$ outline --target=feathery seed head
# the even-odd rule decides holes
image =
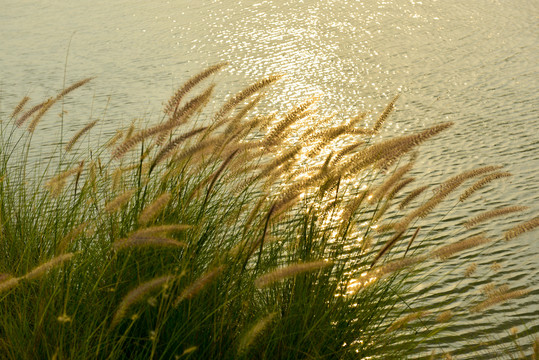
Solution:
[[[170,193],[164,193],[159,196],[156,200],[145,208],[141,213],[138,220],[139,224],[144,225],[148,223],[154,219],[165,207],[171,199],[172,197]]]
[[[24,278],[28,280],[33,280],[38,278],[42,276],[47,272],[69,260],[76,254],[74,253],[66,253],[57,256],[48,261],[43,264],[38,266],[26,274]]]
[[[275,270],[265,274],[259,277],[255,280],[255,286],[258,288],[262,288],[268,286],[273,283],[289,277],[292,277],[305,272],[315,271],[334,264],[330,261],[321,260],[319,261],[315,261],[304,263],[300,263],[289,265],[285,267],[279,268]]]
[[[110,325],[111,329],[113,328],[125,317],[130,306],[140,301],[147,295],[152,292],[161,288],[175,279],[175,276],[171,275],[166,275],[161,277],[150,280],[141,284],[135,288],[129,291],[126,295],[121,301],[114,315]]]
[[[507,241],[517,237],[523,233],[531,231],[536,228],[539,227],[539,216],[520,224],[512,228],[505,232],[504,237]]]
[[[112,200],[108,203],[105,206],[104,210],[108,213],[110,214],[115,212],[119,210],[123,205],[127,204],[132,197],[136,191],[136,189],[130,189],[119,195]]]

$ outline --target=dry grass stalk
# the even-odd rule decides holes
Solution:
[[[247,352],[249,348],[260,334],[271,324],[275,317],[276,317],[277,313],[272,313],[257,321],[241,339],[239,343],[238,350],[238,354],[241,355]]]
[[[386,199],[390,200],[394,198],[396,194],[409,184],[414,181],[415,181],[415,178],[411,177],[412,178],[407,178],[402,180],[397,183],[396,183],[394,187],[390,189],[386,196]]]
[[[285,267],[279,268],[275,270],[265,274],[259,277],[255,280],[255,287],[260,288],[266,287],[273,283],[281,280],[287,278],[295,276],[302,273],[307,272],[318,270],[328,266],[333,265],[331,261],[320,260],[304,263],[300,263],[289,265]]]
[[[300,194],[295,194],[295,195],[284,198],[275,203],[271,212],[270,217],[271,220],[274,221],[284,214],[294,206],[300,199]]]
[[[307,143],[311,143],[315,141],[315,140],[319,140],[315,147],[309,151],[308,156],[313,157],[317,154],[328,144],[335,139],[342,135],[350,134],[353,130],[349,124],[334,127],[330,127],[330,128],[316,132],[307,139],[306,140]]]
[[[139,216],[138,220],[139,224],[144,225],[148,223],[154,219],[165,207],[168,203],[172,197],[170,193],[163,193],[155,200],[143,210]]]
[[[70,243],[82,234],[82,233],[88,226],[89,222],[87,221],[80,224],[65,235],[59,243],[57,247],[57,253],[62,254],[60,253],[64,253]]]
[[[421,229],[421,226],[419,226],[415,231],[412,237],[411,237],[407,247],[403,256],[404,257],[406,256],[412,244],[416,238],[418,234]]]
[[[391,206],[391,202],[387,200],[382,204],[383,205],[377,207],[377,209],[375,213],[372,217],[370,222],[372,223],[370,224],[375,224],[379,221],[389,208]]]
[[[460,197],[459,199],[461,202],[465,200],[475,192],[487,184],[493,181],[493,180],[500,179],[500,178],[512,176],[512,174],[508,172],[498,172],[500,173],[495,173],[488,175],[484,177],[480,180],[475,183],[467,189],[465,191]]]
[[[24,96],[18,104],[14,109],[10,117],[12,119],[16,117],[22,110],[26,104],[30,99],[28,96]]]
[[[67,144],[65,148],[66,151],[70,151],[79,138],[95,126],[98,121],[99,120],[96,120],[89,123],[75,134]]]
[[[138,230],[134,232],[129,236],[132,238],[142,237],[157,236],[162,235],[167,233],[184,231],[193,227],[191,225],[181,224],[172,224],[170,225],[160,225],[143,228]]]
[[[498,288],[495,283],[490,283],[486,285],[485,285],[481,288],[481,292],[487,297],[495,297],[508,292],[510,287],[506,284],[500,285]]]
[[[216,128],[224,122],[220,121],[228,114],[240,103],[247,98],[252,95],[275,82],[280,79],[283,75],[273,75],[265,78],[257,82],[246,88],[237,94],[227,101],[215,115],[213,120],[213,124],[212,128]]]
[[[401,210],[405,208],[410,202],[418,196],[430,186],[426,185],[424,186],[422,186],[414,190],[408,195],[403,199],[399,205],[399,209]]]
[[[57,100],[57,98],[52,98],[48,99],[34,116],[27,129],[30,133],[34,132],[36,127],[40,120],[49,109],[54,105]]]
[[[443,246],[431,252],[431,257],[437,257],[443,260],[447,259],[462,251],[484,244],[489,242],[492,240],[482,235],[478,235],[447,245]]]
[[[157,154],[152,163],[151,168],[152,169],[161,162],[173,153],[174,150],[181,144],[190,138],[198,134],[207,129],[207,127],[200,127],[179,136],[172,140]],[[193,150],[189,151],[189,149],[183,152],[186,155],[182,155],[178,160],[185,158],[194,154],[199,150],[203,149],[211,145],[215,145],[215,141],[203,141],[192,147]]]
[[[389,160],[394,161],[425,141],[452,126],[453,122],[448,122],[437,125],[431,127],[418,133],[386,140],[368,147],[360,151],[341,166],[338,173],[346,177],[350,177],[354,175],[359,171],[375,163],[387,163]]]
[[[378,132],[382,127],[386,120],[394,109],[394,106],[396,102],[400,96],[400,94],[397,94],[388,104],[378,118],[373,127],[373,132]]]
[[[386,333],[388,333],[399,329],[406,325],[410,322],[426,316],[430,314],[430,312],[428,311],[419,311],[412,313],[402,317],[398,319],[394,322],[392,324],[386,331]]]
[[[389,251],[397,242],[402,236],[404,233],[404,231],[399,231],[390,238],[379,251],[375,257],[374,258],[369,268],[373,268],[373,267],[381,257]]]
[[[477,169],[477,173],[472,170],[452,178],[442,183],[432,197],[402,219],[399,223],[395,224],[395,229],[404,230],[415,218],[424,218],[452,192],[456,190],[465,180],[480,173],[481,169]]]
[[[116,192],[119,189],[122,182],[123,172],[122,168],[118,167],[113,172],[112,177],[112,181],[111,188],[112,192]]]
[[[349,223],[353,215],[356,211],[361,205],[366,196],[366,191],[362,191],[362,192],[356,195],[352,200],[347,203],[343,210],[341,218],[341,223],[344,227],[345,226]]]
[[[446,191],[446,188],[450,187],[454,187],[454,184],[461,184],[465,181],[469,179],[501,169],[504,166],[498,165],[490,165],[482,167],[462,172],[451,178],[442,183],[436,190],[436,192],[442,192]]]
[[[212,281],[226,268],[222,265],[208,271],[186,288],[182,292],[176,300],[172,306],[177,307],[182,301],[187,299],[191,299],[195,296],[208,284]]]
[[[33,114],[39,110],[46,104],[48,100],[46,101],[41,103],[34,106],[28,110],[19,118],[17,120],[15,123],[17,127],[18,127],[22,126],[27,119]]]
[[[495,272],[499,271],[501,268],[503,266],[499,263],[498,262],[494,262],[490,267],[491,270]]]
[[[395,272],[407,267],[418,264],[418,263],[422,262],[428,258],[428,257],[424,255],[408,257],[397,260],[392,261],[381,266],[380,268],[372,270],[372,272],[381,277]]]
[[[472,263],[466,268],[465,273],[465,277],[469,277],[474,274],[477,269],[477,263]]]
[[[71,259],[76,253],[66,253],[57,256],[53,258],[47,262],[43,264],[38,266],[25,275],[24,278],[30,280],[36,279],[40,277],[50,270],[58,266]]]
[[[137,119],[133,119],[129,127],[125,133],[123,142],[127,142],[132,136],[136,128],[135,123]]]
[[[227,134],[232,134],[236,135],[241,134],[241,131],[238,132],[238,128],[240,128],[240,124],[242,119],[246,116],[248,112],[254,108],[263,98],[263,95],[258,95],[252,100],[238,111],[230,121],[228,126],[224,132]],[[257,122],[259,121],[261,120],[257,120]],[[245,125],[247,124],[242,124]]]
[[[283,152],[283,154],[277,157],[272,161],[268,164],[263,167],[260,173],[260,178],[264,178],[277,168],[287,162],[293,160],[298,153],[299,153],[302,148],[301,143]]]
[[[284,132],[288,128],[295,122],[311,114],[312,113],[306,110],[319,99],[316,97],[311,97],[311,98],[302,103],[291,110],[287,114],[282,120],[275,124],[262,141],[264,146],[267,147],[274,145],[281,137]]]
[[[523,211],[529,209],[527,206],[510,206],[496,209],[484,212],[472,218],[463,224],[468,229],[472,228],[477,225],[487,220],[497,217],[516,212]]]
[[[77,167],[66,170],[50,179],[45,185],[49,190],[53,196],[58,196],[61,191],[66,183],[67,178],[73,175],[81,173],[83,169],[84,165],[84,161],[81,162]]]
[[[504,236],[505,240],[510,240],[526,232],[528,232],[538,227],[539,227],[539,216],[520,224],[516,226],[505,232]]]
[[[119,195],[105,205],[104,210],[109,214],[113,213],[117,211],[130,200],[135,193],[137,189],[130,189]]]
[[[392,175],[387,178],[374,192],[368,201],[372,204],[376,202],[382,198],[406,173],[412,169],[414,163],[409,163],[394,171]]]
[[[150,293],[156,290],[164,287],[168,284],[174,281],[175,276],[171,275],[166,275],[161,277],[150,280],[141,284],[127,293],[121,301],[116,311],[113,316],[110,327],[113,328],[125,317],[129,308],[134,304],[140,301]]]
[[[491,296],[486,300],[470,308],[470,312],[474,313],[481,312],[491,307],[509,300],[521,297],[526,295],[531,291],[528,289],[522,289],[503,293],[499,293],[495,295]]]
[[[110,148],[114,146],[124,135],[124,134],[123,130],[116,130],[116,133],[105,143],[105,147]]]
[[[452,311],[450,310],[446,310],[438,315],[436,319],[437,322],[440,323],[444,323],[449,321],[453,316],[454,315]]]
[[[355,150],[360,146],[366,144],[362,141],[358,141],[358,142],[352,144],[344,147],[336,153],[334,158],[332,159],[331,164],[333,166],[337,165],[346,155]]]
[[[83,79],[75,83],[61,91],[57,96],[57,100],[61,99],[63,97],[69,93],[86,84],[90,81],[94,79],[94,77],[90,77],[90,78]]]
[[[121,239],[113,243],[113,248],[118,251],[128,248],[141,247],[165,247],[182,248],[188,246],[183,242],[179,241],[172,238],[164,237],[159,237],[151,235],[142,236],[142,235],[135,236],[137,237],[132,236],[128,238]]]
[[[227,61],[211,66],[199,73],[193,76],[180,87],[169,100],[165,107],[164,111],[169,117],[173,117],[175,112],[178,110],[181,101],[186,94],[199,83],[213,74],[217,72],[227,65],[228,65]]]
[[[0,293],[5,292],[3,291],[8,291],[13,288],[17,286],[21,278],[15,277],[10,276],[12,275],[6,274],[1,274],[3,275],[7,275],[0,279]]]
[[[212,84],[204,90],[201,94],[195,97],[189,101],[181,108],[176,110],[169,120],[163,124],[157,125],[158,126],[162,126],[165,128],[162,133],[163,135],[167,131],[169,131],[180,125],[184,124],[194,113],[201,110],[208,102],[212,94],[216,84]],[[162,142],[158,141],[159,145]]]
[[[213,85],[202,94],[192,100],[181,109],[178,113],[178,117],[166,122],[138,132],[132,136],[125,139],[123,143],[116,147],[112,155],[113,159],[119,159],[137,144],[154,135],[164,133],[173,129],[180,125],[210,97],[213,89]],[[181,139],[180,142],[206,129],[206,127],[202,127],[191,131],[179,137]]]

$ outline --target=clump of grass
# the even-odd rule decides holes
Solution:
[[[167,358],[234,359],[269,358],[382,358],[406,356],[427,336],[420,332],[410,338],[408,329],[426,328],[433,335],[464,312],[478,312],[526,294],[527,290],[499,289],[486,295],[488,299],[465,308],[433,314],[425,310],[404,312],[402,299],[426,267],[497,240],[474,233],[455,243],[425,246],[424,238],[430,235],[417,224],[470,179],[484,176],[463,193],[464,199],[494,179],[505,176],[497,165],[478,168],[456,175],[442,183],[427,200],[411,207],[430,184],[420,184],[408,192],[406,187],[424,176],[405,177],[413,171],[418,146],[450,129],[452,123],[435,124],[415,133],[376,140],[399,97],[393,98],[370,128],[357,127],[365,112],[337,126],[312,109],[319,98],[311,98],[281,114],[251,114],[280,75],[269,76],[230,96],[214,114],[207,109],[215,85],[209,85],[198,94],[192,94],[226,65],[217,64],[192,77],[172,95],[159,122],[140,129],[133,123],[126,129],[119,129],[102,145],[97,143],[89,154],[77,148],[78,140],[98,123],[91,121],[74,135],[42,172],[29,156],[32,136],[58,100],[88,83],[92,78],[81,80],[25,111],[30,99],[25,97],[0,125],[0,338],[0,358],[13,359],[45,357],[79,359]],[[516,205],[484,212],[466,222],[467,229],[498,216],[525,210]],[[507,230],[501,237],[508,240],[537,227],[537,217]],[[478,266],[472,263],[462,275],[474,276]],[[30,120],[27,131],[21,129]]]

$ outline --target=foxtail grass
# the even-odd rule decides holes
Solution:
[[[271,75],[218,102],[214,84],[203,85],[227,65],[221,62],[191,77],[173,93],[156,123],[140,124],[139,120],[116,130],[103,145],[90,138],[83,148],[78,140],[108,120],[88,121],[46,165],[34,163],[30,154],[40,130],[38,124],[48,118],[56,102],[92,81],[84,78],[35,106],[24,96],[0,125],[0,358],[140,359],[365,358],[405,358],[426,342],[433,341],[456,320],[532,293],[500,287],[487,293],[482,301],[455,300],[456,306],[431,313],[424,309],[414,288],[435,267],[457,262],[463,269],[450,275],[470,283],[483,272],[475,256],[499,239],[509,240],[537,229],[537,218],[522,222],[495,238],[490,220],[527,209],[519,204],[484,210],[464,223],[454,236],[438,236],[437,226],[446,222],[437,210],[470,180],[482,177],[464,191],[465,198],[503,173],[495,164],[456,174],[435,187],[416,165],[417,150],[427,141],[441,141],[454,123],[430,124],[420,130],[393,137],[383,136],[383,127],[397,106],[397,95],[371,124],[359,125],[368,120],[365,112],[336,124],[337,115],[324,116],[319,97],[311,97],[281,113],[260,111],[281,75]],[[480,224],[487,235],[459,234]],[[471,264],[456,257],[464,251]],[[213,112],[209,103],[218,104]]]

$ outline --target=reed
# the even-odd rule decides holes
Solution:
[[[273,74],[226,98],[215,112],[207,104],[214,103],[215,84],[203,84],[225,67],[223,62],[190,77],[167,101],[160,119],[150,126],[135,120],[128,127],[119,129],[102,146],[92,139],[82,146],[79,139],[108,121],[89,121],[47,164],[32,164],[38,122],[46,118],[54,104],[92,79],[83,79],[34,106],[26,96],[0,125],[0,358],[111,359],[194,359],[405,358],[421,352],[423,344],[436,342],[440,333],[450,332],[453,320],[464,321],[470,316],[520,296],[534,296],[529,291],[489,286],[480,302],[469,302],[483,269],[478,258],[479,246],[505,244],[491,239],[510,239],[538,228],[535,217],[491,238],[490,219],[516,214],[527,207],[498,205],[494,210],[485,209],[464,223],[467,229],[482,223],[488,235],[460,234],[464,229],[453,229],[462,240],[451,242],[437,230],[446,226],[447,211],[432,212],[468,181],[478,177],[463,193],[468,195],[503,174],[500,166],[485,166],[454,175],[436,187],[427,183],[431,177],[415,168],[418,147],[451,128],[452,123],[433,124],[415,132],[379,138],[399,96],[394,97],[372,124],[363,125],[367,112],[338,123],[338,114],[324,116],[317,97],[312,97],[282,112],[254,113],[270,86],[282,77]],[[463,270],[446,275],[460,288],[430,316],[420,299],[429,297],[427,285],[417,292],[417,285],[429,281],[428,274],[453,263]],[[425,199],[414,202],[429,186],[434,189]],[[486,265],[489,276],[499,276],[491,265]],[[466,261],[455,258],[466,250]],[[407,190],[411,183],[420,182],[415,189]],[[30,121],[27,131],[18,127]],[[466,209],[482,205],[469,203]]]

